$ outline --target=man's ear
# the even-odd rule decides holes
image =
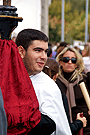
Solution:
[[[24,46],[18,46],[18,50],[20,55],[22,59],[25,57],[26,51],[23,47]]]

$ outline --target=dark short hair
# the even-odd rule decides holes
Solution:
[[[47,57],[51,57],[50,56],[52,53],[52,47],[50,46],[48,46]]]
[[[45,65],[43,69],[43,72],[50,76],[52,79],[53,77],[53,76],[57,74],[59,71],[59,63],[54,59],[48,57],[48,58]]]
[[[23,47],[27,52],[28,47],[31,45],[34,40],[38,40],[46,42],[48,42],[48,37],[42,32],[38,30],[34,29],[25,29],[20,32],[18,33],[15,43],[16,41],[17,46],[23,46]]]

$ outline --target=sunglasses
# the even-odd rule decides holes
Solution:
[[[64,63],[68,63],[70,59],[72,62],[73,63],[75,64],[77,61],[77,59],[73,57],[71,59],[68,57],[64,57],[60,60],[64,62]]]

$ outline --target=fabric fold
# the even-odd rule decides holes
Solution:
[[[40,122],[41,118],[41,114],[39,111],[39,106],[37,98],[31,81],[25,67],[21,58],[18,51],[17,46],[12,40],[4,40],[0,39],[0,85],[2,92],[4,102],[4,106],[6,113],[8,121],[8,130],[7,135],[12,134],[12,128],[14,129],[13,134],[17,134],[26,133],[29,129],[29,131],[33,128]],[[22,128],[22,130],[17,128],[23,125]],[[19,126],[18,125],[19,123]]]

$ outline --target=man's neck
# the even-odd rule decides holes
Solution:
[[[33,72],[27,73],[30,75],[28,76],[33,76],[40,73],[42,71],[38,72]]]

